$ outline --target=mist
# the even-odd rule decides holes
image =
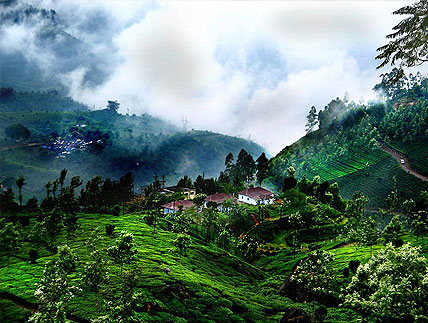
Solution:
[[[380,81],[379,76],[384,71],[376,70],[376,48],[386,43],[385,37],[400,19],[390,13],[408,3],[399,1],[295,2],[213,2],[67,1],[16,1],[7,6],[0,7],[2,13],[0,55],[7,57],[20,57],[39,71],[40,87],[51,87],[54,81],[59,83],[69,96],[92,107],[103,108],[108,100],[118,100],[121,104],[121,113],[150,114],[178,124],[183,116],[187,117],[190,128],[205,129],[252,139],[266,148],[269,153],[274,154],[304,135],[305,118],[311,106],[321,109],[333,98],[342,97],[348,92],[351,99],[367,101],[374,98],[373,86]],[[5,19],[5,15],[14,10],[24,10],[30,7],[49,10],[46,18],[40,11],[16,21]]]

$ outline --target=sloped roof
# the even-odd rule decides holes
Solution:
[[[274,195],[275,194],[270,191],[261,187],[251,187],[253,188],[248,188],[237,193],[243,195],[248,196],[254,199],[258,199],[263,198],[261,199],[272,198]]]
[[[185,210],[193,206],[195,204],[191,201],[187,200],[180,200],[176,201],[170,202],[161,206],[164,208],[166,208],[171,209],[175,211],[178,211],[180,206],[184,207],[183,208],[183,210]]]
[[[224,203],[225,200],[230,199],[237,199],[233,197],[233,195],[225,193],[215,193],[217,194],[212,194],[207,196],[205,200],[207,202],[214,202],[218,204],[220,204]]]

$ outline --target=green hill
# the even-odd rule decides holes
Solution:
[[[423,80],[412,87],[401,89],[395,89],[395,94],[388,97],[385,104],[371,104],[363,106],[352,103],[346,103],[338,99],[332,101],[321,113],[320,129],[308,134],[292,145],[285,148],[271,160],[269,173],[271,182],[280,188],[283,179],[287,174],[287,166],[295,166],[298,179],[304,176],[310,179],[319,174],[321,181],[338,182],[345,198],[351,198],[355,191],[360,191],[370,197],[369,207],[383,207],[385,198],[393,190],[397,189],[402,200],[413,197],[421,190],[428,190],[428,182],[424,182],[418,178],[407,173],[392,156],[381,149],[378,140],[382,140],[389,146],[403,153],[407,156],[411,168],[424,176],[428,176],[428,135],[427,130],[428,118],[427,81]]]
[[[182,131],[172,124],[146,114],[140,116],[132,115],[122,115],[108,109],[91,111],[84,105],[54,93],[37,92],[33,93],[21,92],[0,100],[0,180],[8,187],[15,187],[14,179],[23,174],[27,181],[25,199],[34,196],[41,198],[44,194],[43,185],[54,177],[61,169],[66,168],[71,175],[79,175],[85,181],[97,175],[113,178],[118,178],[130,170],[134,175],[137,187],[150,183],[155,175],[165,175],[168,184],[176,184],[179,178],[185,175],[195,178],[203,173],[206,177],[217,176],[224,167],[224,161],[227,154],[231,152],[236,156],[242,148],[257,158],[263,152],[263,148],[251,141],[207,131],[194,130],[187,132]],[[83,137],[94,143],[84,149],[76,150],[63,158],[58,158],[57,153],[43,147],[55,141],[59,136],[64,140],[72,140]],[[7,126],[21,124],[30,130],[30,137],[18,143],[12,138],[6,136]],[[101,144],[95,142],[101,139]]]

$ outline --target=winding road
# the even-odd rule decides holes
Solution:
[[[8,146],[0,147],[0,151],[2,151],[12,149],[24,147],[28,147],[39,146],[44,145],[41,143],[26,143],[28,144],[23,144]]]
[[[399,164],[402,169],[408,173],[422,180],[423,181],[428,181],[428,177],[422,175],[417,172],[411,168],[408,158],[402,153],[390,147],[384,143],[380,141],[378,141],[378,143],[381,149],[392,156]],[[401,162],[403,159],[404,163]]]

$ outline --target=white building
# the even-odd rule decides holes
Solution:
[[[242,191],[238,192],[238,202],[243,203],[254,205],[263,204],[273,204],[274,202],[274,195],[275,194],[270,191],[260,187],[255,187],[251,188],[248,188]]]

